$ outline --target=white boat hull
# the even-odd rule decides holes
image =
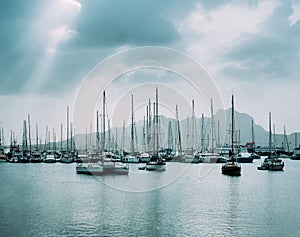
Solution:
[[[166,169],[166,165],[164,164],[150,164],[152,163],[148,164],[150,163],[146,164],[146,165],[145,169],[149,171],[165,171]]]
[[[78,164],[76,167],[76,172],[79,174],[87,174],[98,175],[102,175],[104,174],[104,170],[103,167],[98,164]]]

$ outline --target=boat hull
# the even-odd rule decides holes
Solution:
[[[272,165],[269,165],[269,170],[274,171],[283,171],[284,165],[285,164],[276,165],[278,164],[274,165],[270,164]]]
[[[81,174],[87,174],[99,176],[100,175],[116,174],[119,175],[128,175],[129,171],[128,167],[124,166],[116,166],[113,164],[104,164],[104,166],[101,164],[92,164],[94,163],[87,164],[83,164],[81,163],[76,166],[76,173]]]
[[[262,165],[256,168],[259,170],[263,170],[278,171],[283,171],[284,165],[284,161],[283,163],[281,159],[271,159],[271,160],[267,158],[264,162],[264,163],[260,164]]]
[[[61,158],[60,161],[61,163],[65,163],[70,164],[68,163],[73,163],[74,160],[71,158]]]
[[[240,176],[241,174],[241,166],[234,164],[224,164],[222,167],[222,174],[232,176]]]
[[[42,161],[45,163],[56,163],[56,160],[54,159],[46,159]]]
[[[104,173],[103,167],[99,166],[87,165],[80,165],[76,166],[76,173],[81,174],[98,175],[103,175]]]
[[[164,164],[150,164],[152,163],[148,164],[150,163],[146,164],[146,165],[145,169],[149,171],[165,171],[166,169],[166,165]]]
[[[129,171],[129,169],[124,167],[119,167],[105,168],[104,166],[103,173],[106,174],[111,174],[124,175],[128,175]]]
[[[290,159],[295,160],[300,160],[300,155],[292,155],[290,158]]]
[[[182,162],[183,163],[201,163],[199,162],[203,163],[201,162],[204,160],[200,159],[200,157],[189,155],[185,155],[184,157],[183,155]]]
[[[253,163],[253,161],[254,157],[238,157],[237,160],[238,163]]]

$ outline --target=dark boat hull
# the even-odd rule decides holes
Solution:
[[[239,165],[233,164],[224,164],[222,167],[222,174],[232,176],[240,176],[241,174],[241,167]]]
[[[253,159],[255,158],[252,157],[238,157],[237,160],[238,163],[253,163]]]
[[[296,156],[294,155],[290,157],[290,159],[295,160],[300,160],[300,155],[298,156],[299,155]]]

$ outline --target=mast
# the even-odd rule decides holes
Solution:
[[[10,147],[12,147],[13,143],[13,132],[11,128],[10,133]]]
[[[73,126],[71,121],[70,126],[70,150],[72,153],[73,149]]]
[[[211,98],[211,143],[212,153],[214,153],[214,123],[213,108],[213,101]]]
[[[31,135],[30,130],[31,132],[30,119],[30,114],[28,114],[28,132],[29,146],[30,156],[31,154],[32,149],[31,144]]]
[[[194,104],[194,100],[192,100],[192,126],[191,128],[192,132],[191,137],[192,135],[191,140],[192,150],[192,154],[194,154],[194,150],[195,136],[195,111]]]
[[[286,128],[284,124],[284,140],[287,147],[289,153],[289,145],[287,136],[286,132]]]
[[[125,121],[123,120],[122,132],[121,143],[121,150],[123,150],[124,152],[125,148]],[[124,153],[123,151],[122,154]]]
[[[181,138],[180,125],[178,113],[178,107],[176,104],[176,118],[177,122],[178,138],[179,154],[180,157],[182,153]]]
[[[39,151],[39,147],[38,134],[38,125],[36,122],[36,150]]]
[[[5,142],[4,141],[4,132],[3,125],[1,129],[2,133],[2,144],[4,147]],[[296,138],[296,140],[297,140],[297,139]]]
[[[96,118],[96,149],[98,153],[99,151],[99,144],[100,140],[99,133],[99,113],[97,109]]]
[[[73,130],[73,144],[72,142],[73,146],[73,152],[74,152],[76,148],[75,137],[75,127]]]
[[[220,122],[218,119],[217,128],[217,147],[220,147]]]
[[[26,120],[24,120],[23,123],[23,146],[22,148],[24,153],[25,149],[27,152],[28,148],[27,133],[27,127]]]
[[[49,144],[48,143],[49,147],[49,150],[51,150],[51,143],[50,134],[51,132],[49,128],[48,134],[48,138]]]
[[[149,145],[150,140],[149,135],[150,135],[149,132],[149,108],[147,104],[146,111],[146,144],[147,144],[145,148],[145,151],[151,152],[148,150],[150,150]]]
[[[202,112],[201,121],[201,153],[204,153],[204,115]]]
[[[241,137],[240,132],[241,134],[240,130],[241,129],[237,130],[238,138],[237,143],[237,147],[240,148],[241,138],[240,140]]]
[[[47,144],[48,132],[48,125],[46,125],[45,137],[44,144],[44,149],[46,152],[47,148]]]
[[[52,132],[52,140],[53,138],[52,143],[52,150],[55,150],[55,132],[53,127]]]
[[[67,153],[69,150],[69,106],[67,106]]]
[[[155,115],[156,119],[156,150],[158,156],[159,142],[159,135],[158,126],[159,122],[158,115],[158,89],[156,86],[156,104],[155,102],[156,107],[156,111]]]
[[[114,149],[116,153],[118,150],[118,129],[116,125],[115,132],[115,148]]]
[[[60,149],[62,152],[62,143],[63,137],[62,139],[63,135],[63,124],[61,124],[61,131],[60,144]]]
[[[153,154],[156,154],[156,115],[155,102],[153,102]]]
[[[234,95],[232,95],[232,119],[231,134],[231,139],[232,153],[233,157],[235,153],[235,143],[234,145],[235,141],[234,139],[235,131],[234,115]]]
[[[106,100],[105,95],[105,91],[103,91],[103,119],[102,123],[103,121],[103,125],[102,129],[103,127],[102,136],[103,136],[102,141],[102,148],[104,152],[105,150],[105,144],[106,146],[105,142],[105,138],[106,140],[105,135],[105,128],[106,130],[105,125],[105,115],[106,117],[105,105],[106,101],[104,100]]]
[[[254,123],[253,118],[251,124],[251,129],[252,143],[253,149],[255,149],[255,140],[254,127]]]
[[[269,112],[269,157],[273,156],[271,155],[272,141],[272,136],[271,121],[271,112]]]
[[[188,116],[186,120],[187,120],[187,126],[186,130],[187,128],[186,135],[186,147],[185,145],[186,153],[188,151],[190,143],[190,136],[189,138],[190,128],[189,124],[190,122]]]
[[[92,145],[93,141],[92,137],[93,129],[92,123],[90,124],[89,137],[89,147],[90,149],[93,147],[93,143]]]
[[[149,113],[148,116],[149,114],[148,123],[148,151],[150,155],[150,148],[151,136],[152,130],[151,132],[152,128],[151,130],[152,123],[151,112],[151,101],[149,97],[148,108]]]
[[[4,146],[4,142],[2,141],[4,141],[3,136],[3,128],[1,125],[0,130],[0,148],[1,150]]]
[[[146,119],[144,115],[143,120],[143,152],[147,151],[146,150]]]
[[[134,154],[134,108],[133,99],[133,95],[132,93],[131,100],[131,152],[133,156]]]
[[[86,127],[86,131],[85,142],[85,146],[86,156],[88,152],[88,134],[87,129]]]
[[[171,150],[173,150],[173,140],[172,129],[172,125],[170,120],[168,123],[168,148]]]
[[[275,149],[276,147],[276,137],[275,128],[275,124],[273,124],[273,145]]]

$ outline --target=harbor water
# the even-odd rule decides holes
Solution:
[[[59,163],[51,164],[22,164],[0,163],[0,236],[299,236],[300,201],[300,162],[286,159],[284,171],[273,172],[256,170],[261,161],[256,160],[251,164],[242,164],[242,174],[239,178],[221,175],[221,164],[196,164],[168,163],[165,172],[152,172],[138,170],[138,164],[130,165],[130,175],[96,177],[89,175],[82,175],[76,174],[75,169],[76,164],[63,164]]]

